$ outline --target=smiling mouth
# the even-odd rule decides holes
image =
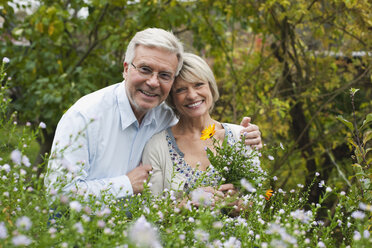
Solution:
[[[159,96],[157,94],[153,94],[143,90],[139,89],[140,92],[149,97],[154,97]]]
[[[199,106],[205,101],[203,100],[196,102],[191,104],[185,105],[186,107],[190,108],[194,108]]]

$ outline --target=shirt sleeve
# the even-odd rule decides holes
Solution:
[[[128,196],[133,194],[133,190],[129,178],[125,175],[119,175],[115,177],[90,180],[88,179],[89,171],[91,167],[91,158],[95,157],[96,144],[93,137],[97,137],[98,128],[94,120],[86,117],[78,111],[70,109],[61,119],[57,127],[48,164],[48,171],[45,180],[45,184],[49,192],[60,189],[66,194],[75,193],[83,194],[86,200],[90,194],[101,198],[102,194],[112,195],[117,198]]]
[[[158,195],[162,193],[164,189],[165,176],[165,172],[166,162],[164,158],[164,150],[162,144],[163,143],[161,139],[163,131],[157,135],[153,136],[153,138],[148,141],[144,149],[142,157],[142,164],[149,164],[153,167],[151,177],[149,182],[150,184],[150,189],[153,194]]]

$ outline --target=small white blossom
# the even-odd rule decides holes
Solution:
[[[84,229],[82,223],[80,222],[76,222],[78,223],[75,223],[73,227],[74,227],[74,229],[78,232],[76,233],[82,234],[84,233]]]
[[[5,239],[9,236],[8,235],[7,229],[4,222],[0,222],[0,239]]]
[[[39,125],[40,128],[45,129],[46,128],[46,124],[44,122],[40,122]]]
[[[28,157],[25,155],[23,155],[22,158],[22,162],[26,167],[30,167],[31,165],[31,164]]]
[[[320,184],[319,182],[319,187],[321,188],[326,185],[325,184],[324,180],[321,180]]]
[[[274,157],[272,155],[268,155],[268,159],[272,161],[273,159],[274,161]]]
[[[244,178],[242,178],[240,182],[242,186],[243,187],[248,191],[252,193],[256,192],[256,189]]]
[[[10,155],[11,159],[13,162],[14,163],[18,165],[20,165],[22,160],[22,156],[21,152],[17,149],[15,150],[13,150]]]
[[[318,247],[323,248],[325,248],[327,246],[323,243],[325,242],[319,241],[318,243]]]
[[[326,192],[332,192],[332,189],[329,187],[327,187],[326,190]]]
[[[201,242],[205,243],[209,241],[209,233],[208,233],[205,231],[201,229],[196,229],[194,232],[195,239]]]
[[[360,211],[354,211],[351,215],[353,218],[358,219],[364,219],[366,215],[365,214],[364,212]]]
[[[144,216],[142,216],[130,227],[129,234],[129,238],[136,246],[141,247],[147,247],[156,248],[161,247],[161,245],[159,241],[157,230],[148,222]]]
[[[192,191],[191,194],[191,198],[192,202],[202,206],[208,206],[212,204],[213,202],[213,194],[210,192],[204,191],[203,189],[199,188],[197,189]]]
[[[3,57],[2,62],[5,64],[10,62],[10,59],[7,57]]]
[[[282,143],[280,141],[280,147],[283,151],[285,149]]]
[[[12,238],[12,241],[13,245],[18,246],[27,246],[31,244],[32,242],[32,240],[26,236],[24,235],[17,235]]]
[[[25,230],[29,230],[31,228],[32,224],[31,220],[27,216],[23,216],[19,218],[18,218],[16,222],[16,226],[21,229]]]
[[[363,237],[367,239],[370,237],[370,232],[368,230],[364,230],[363,233]]]
[[[234,237],[230,237],[228,240],[223,243],[223,247],[226,248],[239,248],[241,247],[241,243],[238,239]]]
[[[69,205],[71,209],[77,212],[80,212],[82,208],[81,204],[77,201],[71,201]]]
[[[358,231],[354,231],[353,239],[356,241],[359,241],[361,239],[361,235]]]

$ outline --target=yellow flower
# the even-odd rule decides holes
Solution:
[[[270,200],[271,197],[273,193],[273,190],[272,189],[268,189],[265,194],[265,198],[266,200]]]
[[[212,137],[215,133],[215,124],[208,126],[202,131],[202,136],[199,138],[202,140],[206,140]]]

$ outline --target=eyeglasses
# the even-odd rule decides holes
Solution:
[[[132,62],[131,64],[135,70],[136,69],[143,78],[148,79],[152,78],[152,77],[154,74],[155,73],[151,67],[147,66],[142,66],[136,67]],[[174,78],[173,74],[169,72],[168,72],[160,71],[162,72],[157,72],[157,77],[160,83],[167,84],[172,82]]]

